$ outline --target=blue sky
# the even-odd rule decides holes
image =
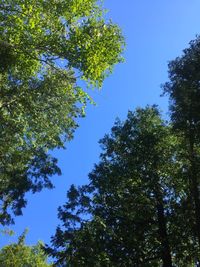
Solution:
[[[62,170],[62,176],[58,177],[53,177],[53,181],[56,187],[54,190],[44,190],[43,192],[33,195],[28,194],[28,204],[24,211],[24,215],[16,218],[15,225],[11,227],[17,234],[21,234],[26,227],[30,229],[26,240],[28,244],[33,244],[40,240],[48,243],[51,235],[55,234],[55,229],[59,222],[57,219],[57,207],[65,203],[66,197],[66,193],[72,183],[79,185],[87,183],[87,175],[92,170],[94,163],[98,162],[100,150],[98,140],[108,133],[113,125],[116,117],[125,119],[128,110],[133,110],[139,106],[144,106],[148,104],[158,104],[166,115],[168,103],[167,97],[160,97],[161,92],[160,85],[167,80],[167,63],[171,60],[180,55],[183,49],[187,47],[190,40],[194,39],[197,34],[200,33],[200,0],[123,0],[123,2],[118,0],[105,0],[105,6],[110,11],[108,15],[115,22],[119,24],[126,39],[125,63],[117,65],[114,72],[104,83],[102,90],[91,91],[91,95],[97,104],[96,106],[88,106],[86,113],[86,118],[80,120],[80,126],[76,131],[74,139],[67,146],[67,150],[54,151],[54,155],[59,159],[59,165]],[[1,246],[9,243],[17,238],[3,237],[0,242]]]

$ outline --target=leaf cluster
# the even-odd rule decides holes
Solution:
[[[68,1],[56,0],[51,2],[40,0],[5,0],[0,3],[0,81],[1,85],[0,92],[0,181],[0,223],[7,224],[12,222],[10,210],[16,215],[21,214],[21,210],[26,204],[25,193],[29,191],[35,192],[40,191],[43,187],[52,188],[50,177],[61,172],[57,164],[57,160],[50,155],[50,151],[56,148],[64,148],[67,141],[71,140],[77,127],[77,117],[84,117],[86,104],[91,100],[87,93],[77,84],[80,79],[86,80],[87,84],[101,87],[103,80],[112,69],[115,64],[121,61],[121,54],[123,50],[124,42],[122,35],[118,26],[105,19],[103,8],[99,1],[89,0]]]

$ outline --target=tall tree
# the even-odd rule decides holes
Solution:
[[[189,190],[187,196],[190,203],[190,207],[194,212],[192,217],[191,215],[189,224],[192,228],[196,239],[198,240],[199,248],[200,253],[200,194],[199,190],[200,186],[200,116],[200,39],[199,37],[195,40],[190,42],[190,47],[184,50],[182,56],[177,58],[169,63],[169,82],[164,84],[164,92],[170,96],[170,106],[172,123],[177,135],[179,135],[182,141],[182,161],[184,163],[181,169],[184,174]]]
[[[174,208],[182,199],[177,197],[178,188],[174,182],[173,177],[178,169],[175,162],[177,139],[172,135],[170,127],[162,120],[156,107],[148,107],[144,109],[138,109],[134,112],[129,112],[126,122],[117,121],[111,132],[111,135],[106,135],[100,142],[103,150],[100,162],[89,175],[90,181],[89,185],[78,188],[72,186],[68,194],[68,201],[59,211],[58,215],[63,225],[58,227],[56,233],[52,238],[52,247],[46,247],[47,253],[57,258],[58,262],[61,266],[157,266],[172,267],[172,262],[177,263],[173,240],[176,234],[173,225],[175,219]],[[179,243],[183,243],[179,235]]]
[[[21,214],[21,209],[26,203],[24,196],[27,191],[37,192],[44,187],[52,187],[49,177],[56,173],[60,173],[56,160],[49,155],[47,151],[57,148],[63,148],[66,140],[70,140],[77,126],[76,117],[84,115],[84,109],[89,97],[78,84],[79,79],[85,80],[88,85],[101,87],[103,80],[112,70],[114,65],[122,60],[121,53],[123,51],[124,41],[118,26],[105,19],[103,7],[95,0],[75,0],[65,1],[61,0],[51,1],[31,0],[27,1],[19,0],[6,0],[0,2],[0,79],[1,83],[0,94],[0,117],[1,121],[0,128],[0,223],[5,224],[13,221],[8,211],[12,210],[16,214]]]

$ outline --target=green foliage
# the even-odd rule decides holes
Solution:
[[[0,132],[0,224],[12,223],[12,218],[7,210],[11,210],[17,215],[21,214],[21,209],[26,203],[24,196],[27,191],[37,192],[44,187],[52,188],[49,177],[55,174],[60,174],[60,170],[57,165],[57,160],[49,155],[48,151],[65,146],[65,142],[71,139],[77,126],[76,118],[84,115],[84,109],[90,98],[77,84],[79,78],[94,86],[101,86],[104,79],[112,70],[113,66],[122,60],[121,55],[124,44],[123,38],[118,27],[110,21],[105,21],[103,8],[98,1],[90,0],[67,1],[59,0],[49,2],[38,0],[25,1],[19,0],[7,0],[0,3],[0,31],[1,35],[0,46],[0,80],[1,84],[0,95],[0,117],[1,121]]]
[[[17,243],[11,244],[4,247],[0,250],[0,265],[6,267],[49,267],[53,265],[47,263],[47,259],[43,252],[41,248],[41,244],[39,242],[37,245],[33,246],[27,246],[24,244],[26,232],[24,232],[19,238]]]
[[[186,195],[184,203],[185,211],[185,218],[187,218],[188,227],[187,231],[189,231],[193,241],[192,242],[193,247],[198,248],[198,255],[195,256],[198,261],[200,261],[199,250],[200,252],[200,195],[199,191],[200,181],[200,160],[199,156],[200,148],[200,136],[199,132],[200,128],[200,92],[199,88],[200,80],[200,39],[198,36],[195,40],[191,41],[189,47],[183,51],[183,55],[170,62],[169,67],[169,82],[163,85],[164,91],[169,95],[170,99],[171,120],[172,120],[174,130],[175,130],[181,141],[181,146],[179,158],[181,158],[182,164],[180,171],[180,175],[184,176],[183,184],[185,184],[185,191]]]
[[[100,142],[103,150],[100,162],[89,175],[90,184],[77,188],[73,185],[67,194],[68,200],[64,206],[59,208],[58,218],[62,221],[62,226],[58,226],[56,233],[52,238],[52,247],[46,247],[46,252],[57,259],[58,266],[158,266],[172,266],[172,262],[178,266],[184,266],[192,264],[194,257],[188,257],[189,250],[195,251],[194,247],[190,245],[191,237],[188,232],[181,232],[184,227],[178,216],[183,219],[183,212],[179,207],[184,200],[183,188],[181,184],[182,175],[178,176],[180,163],[176,158],[179,143],[177,137],[172,134],[171,129],[161,118],[156,107],[148,107],[144,109],[138,109],[134,112],[129,112],[126,122],[117,121],[112,130],[110,135],[106,135]],[[175,212],[178,207],[179,213]]]
[[[190,47],[184,50],[182,56],[177,58],[169,63],[169,81],[163,85],[164,92],[168,94],[170,98],[170,102],[171,118],[173,122],[174,126],[178,131],[182,131],[189,136],[189,128],[193,128],[193,131],[199,132],[200,110],[200,104],[199,100],[200,96],[199,88],[200,70],[199,61],[200,63],[200,37],[196,37],[198,38],[190,42]]]
[[[84,78],[98,85],[101,85],[106,72],[111,70],[113,65],[121,60],[122,47],[124,42],[118,27],[110,21],[106,22],[102,14],[103,8],[97,5],[98,1],[91,0],[85,1],[80,0],[76,1],[66,1],[60,0],[49,3],[45,1],[37,0],[26,1],[18,0],[13,1],[7,0],[0,5],[1,10],[0,14],[1,24],[0,28],[2,41],[2,44],[6,44],[13,52],[17,60],[13,70],[20,80],[23,71],[23,76],[28,76],[40,73],[41,69],[46,64],[61,69],[55,60],[60,59],[65,60],[66,65],[76,68]]]

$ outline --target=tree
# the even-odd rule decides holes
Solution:
[[[186,237],[182,238],[181,233],[182,222],[178,226],[176,209],[179,209],[179,217],[183,218],[179,207],[184,199],[183,189],[178,178],[179,164],[176,160],[178,139],[172,134],[171,129],[160,117],[159,112],[155,106],[144,109],[138,109],[134,112],[129,112],[126,122],[117,121],[111,132],[111,135],[106,135],[100,142],[103,150],[100,162],[89,175],[90,181],[88,185],[77,188],[73,185],[68,193],[68,200],[64,206],[59,208],[58,218],[62,221],[62,226],[58,226],[56,233],[52,238],[52,247],[46,246],[46,252],[57,259],[58,266],[157,266],[170,267],[173,263],[179,266],[192,266],[193,258],[187,258],[188,254],[181,250],[189,241],[190,236],[186,233]]]
[[[200,86],[200,39],[198,36],[197,39],[190,42],[190,47],[184,50],[182,56],[177,58],[169,63],[169,82],[164,84],[164,92],[168,94],[170,98],[171,119],[173,124],[173,127],[177,135],[182,139],[182,153],[181,155],[183,164],[181,170],[185,177],[185,184],[186,182],[188,187],[187,194],[187,198],[190,203],[190,207],[193,212],[190,218],[189,224],[193,231],[194,239],[198,239],[199,253],[200,251],[200,195],[199,191],[200,181],[200,159],[199,155],[200,149],[200,89],[199,84]],[[199,255],[197,260],[200,261]]]
[[[41,248],[42,245],[39,242],[37,245],[33,246],[26,246],[24,242],[26,233],[25,231],[18,239],[18,243],[14,243],[6,246],[1,249],[0,252],[0,262],[1,266],[8,267],[49,267],[53,265],[47,263],[47,259],[43,252]]]
[[[37,192],[44,187],[52,188],[49,177],[56,173],[61,173],[57,165],[57,160],[50,155],[49,151],[55,148],[63,148],[66,141],[71,139],[77,126],[76,118],[84,115],[84,107],[90,98],[78,84],[79,79],[85,80],[88,85],[100,87],[105,77],[111,72],[114,65],[122,60],[121,53],[123,51],[124,41],[118,26],[105,19],[103,7],[96,0],[78,1],[72,0],[68,1],[58,0],[49,2],[38,0],[25,1],[21,0],[5,0],[0,3],[0,31],[1,35],[0,46],[0,78],[1,84],[0,97],[0,115],[1,121],[0,132],[0,223],[4,224],[13,222],[9,211],[12,210],[16,216],[21,214],[21,209],[26,203],[24,196],[27,191]]]

